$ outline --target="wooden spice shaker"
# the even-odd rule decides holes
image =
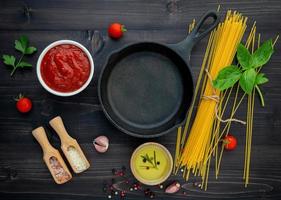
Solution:
[[[67,182],[71,180],[72,176],[65,163],[60,154],[58,150],[56,149],[50,144],[43,127],[38,127],[32,131],[32,133],[35,138],[38,142],[42,148],[43,152],[43,159],[49,170],[53,178],[57,184],[62,184]]]
[[[60,138],[61,142],[61,148],[63,151],[66,157],[72,168],[75,173],[80,173],[84,171],[90,167],[90,164],[84,154],[76,140],[69,135],[66,130],[61,117],[57,116],[58,117],[53,118],[49,123],[54,130],[56,131]],[[74,152],[76,156],[75,157],[76,159],[74,160],[73,154],[70,154],[70,150],[76,152]]]

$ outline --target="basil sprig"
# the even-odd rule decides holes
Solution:
[[[232,87],[235,83],[239,82],[239,84],[245,93],[250,94],[253,90],[254,86],[256,88],[261,99],[262,105],[264,107],[264,101],[262,93],[259,87],[259,85],[266,83],[268,80],[263,73],[259,73],[261,67],[269,61],[271,56],[274,52],[272,43],[271,39],[264,42],[252,55],[249,51],[244,45],[240,44],[237,49],[237,57],[240,67],[236,65],[231,65],[226,67],[221,70],[216,78],[213,82],[213,86],[218,89],[222,91]]]

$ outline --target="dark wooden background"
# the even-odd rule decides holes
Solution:
[[[92,81],[85,91],[78,95],[67,98],[57,97],[48,93],[42,88],[37,79],[35,67],[30,70],[18,70],[11,79],[9,68],[0,62],[0,199],[105,199],[106,197],[102,191],[102,183],[112,179],[111,168],[119,168],[123,165],[129,167],[129,159],[132,152],[137,146],[146,141],[127,136],[114,128],[106,119],[99,104],[97,96],[97,80],[105,59],[111,51],[127,43],[146,40],[151,40],[159,42],[172,43],[182,40],[187,34],[187,25],[193,18],[198,19],[205,11],[216,8],[221,5],[222,15],[228,9],[236,9],[245,15],[249,17],[249,28],[256,19],[258,30],[264,39],[275,37],[281,30],[281,2],[277,0],[214,1],[210,0],[117,0],[56,0],[46,1],[40,0],[26,1],[0,0],[0,54],[18,54],[14,49],[14,40],[24,33],[30,38],[32,44],[38,48],[38,52],[29,59],[34,66],[40,53],[46,45],[56,40],[63,39],[70,39],[80,42],[88,48],[94,57],[95,67],[95,73]],[[187,196],[158,194],[156,199],[184,198],[189,199],[281,199],[281,132],[281,46],[279,41],[276,46],[276,51],[269,64],[264,67],[264,72],[268,75],[270,82],[262,87],[265,97],[266,107],[262,108],[256,103],[253,136],[253,141],[250,185],[245,190],[242,179],[243,169],[245,132],[242,126],[235,124],[231,130],[232,134],[237,135],[239,144],[235,151],[225,153],[222,164],[220,179],[215,181],[213,172],[210,176],[209,190],[205,192],[191,186],[186,189]],[[35,127],[41,125],[46,127],[50,140],[58,148],[60,144],[58,138],[46,123],[55,115],[61,115],[70,134],[76,138],[80,143],[91,163],[91,169],[80,175],[74,175],[73,181],[67,184],[59,186],[54,183],[43,161],[40,147],[31,135],[31,130]],[[33,101],[34,107],[30,114],[23,115],[16,111],[14,98],[21,92],[30,97]],[[123,23],[129,30],[121,40],[113,41],[108,38],[106,31],[108,24],[116,21]],[[107,135],[110,139],[110,150],[105,154],[99,155],[93,150],[92,140],[99,135]],[[207,38],[195,47],[192,54],[191,61],[194,74],[197,75],[202,60]],[[165,136],[151,140],[162,143],[174,152],[176,131]],[[241,106],[238,117],[245,118],[245,105]],[[144,198],[142,194],[132,193],[127,198]],[[183,182],[180,177],[171,177],[171,179],[178,179]]]

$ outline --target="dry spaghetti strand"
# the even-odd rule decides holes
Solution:
[[[211,144],[213,140],[212,130],[215,120],[217,119],[216,114],[218,106],[218,100],[220,96],[220,92],[214,89],[211,82],[205,74],[204,76],[202,91],[200,95],[200,100],[196,115],[188,137],[184,145],[183,151],[178,160],[178,166],[184,167],[189,172],[200,175],[204,184],[204,189],[207,189],[207,185],[210,161],[209,156],[211,148],[212,150]],[[207,69],[211,77],[216,77],[218,73],[222,68],[231,64],[235,55],[237,47],[241,40],[246,28],[246,23],[247,19],[237,12],[228,11],[224,22],[219,24],[216,30],[212,32],[209,42],[210,46],[205,54],[203,70]],[[184,130],[183,136],[185,136],[190,122],[190,118],[187,122],[188,123]],[[185,138],[182,138],[181,142],[185,142]]]

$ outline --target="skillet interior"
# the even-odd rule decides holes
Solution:
[[[113,54],[109,59],[107,64],[102,73],[100,80],[99,94],[102,105],[106,115],[113,123],[116,126],[123,131],[134,136],[143,137],[149,137],[162,135],[170,129],[183,121],[190,104],[193,94],[193,83],[191,74],[188,67],[182,58],[175,52],[166,46],[155,43],[138,43],[127,47],[118,52]]]

